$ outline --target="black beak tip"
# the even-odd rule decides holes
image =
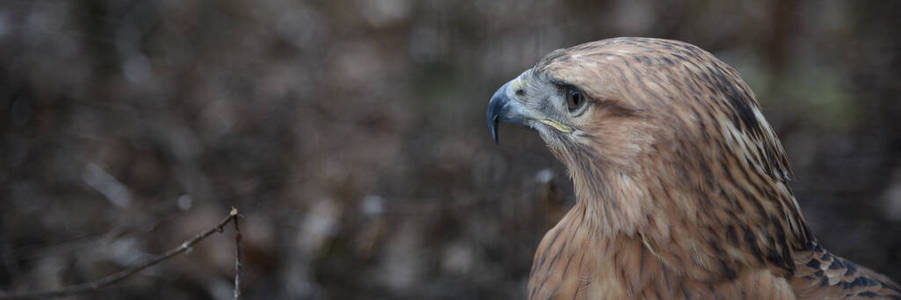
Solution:
[[[498,144],[498,136],[497,132],[498,120],[497,116],[492,117],[494,118],[490,118],[489,122],[489,126],[491,137],[495,144]]]

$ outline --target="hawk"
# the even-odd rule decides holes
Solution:
[[[543,238],[534,257],[528,285],[528,299],[615,299],[636,298],[659,299],[774,299],[901,298],[901,287],[886,277],[833,254],[822,247],[808,227],[789,185],[792,173],[783,147],[758,107],[754,94],[733,68],[696,46],[678,41],[648,38],[616,38],[587,43],[551,52],[530,69],[503,85],[490,99],[487,115],[492,138],[497,142],[497,122],[515,123],[534,128],[554,155],[569,169],[577,202]]]

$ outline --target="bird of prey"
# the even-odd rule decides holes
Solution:
[[[535,129],[552,153],[567,167],[574,185],[576,203],[542,239],[533,260],[527,291],[529,299],[786,299],[901,298],[901,288],[889,278],[830,253],[818,242],[806,223],[788,183],[792,174],[784,149],[760,109],[753,93],[734,69],[700,48],[680,41],[646,38],[616,38],[587,43],[551,52],[530,69],[503,85],[490,99],[487,115],[492,136],[496,143],[498,122],[518,123]]]

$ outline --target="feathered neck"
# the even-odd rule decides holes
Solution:
[[[727,276],[739,265],[771,265],[781,272],[792,273],[794,269],[791,252],[807,248],[812,239],[791,191],[785,182],[771,179],[766,173],[756,171],[746,162],[732,157],[721,160],[689,160],[674,156],[664,156],[650,150],[627,165],[591,157],[580,156],[578,151],[556,153],[566,164],[572,177],[578,204],[572,209],[584,209],[583,221],[577,223],[607,238],[622,236],[639,239],[650,249],[655,249],[660,259],[675,269],[690,269],[697,270],[693,276],[699,279]]]

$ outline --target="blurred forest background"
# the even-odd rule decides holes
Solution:
[[[810,224],[827,248],[901,280],[901,1],[790,0],[786,1],[519,1],[360,0],[356,1],[212,0],[119,1],[7,0],[0,2],[0,262],[0,292],[51,289],[95,279],[127,267],[178,244],[226,216],[232,204],[242,210],[245,255],[244,294],[249,299],[522,299],[533,252],[541,236],[573,201],[568,175],[533,132],[505,125],[499,146],[491,143],[485,119],[487,101],[496,88],[556,48],[616,36],[649,36],[685,40],[708,50],[738,69],[755,92],[787,149],[796,175],[793,187]],[[216,234],[189,253],[157,266],[100,293],[78,296],[71,299],[227,299],[231,298],[232,237]]]

